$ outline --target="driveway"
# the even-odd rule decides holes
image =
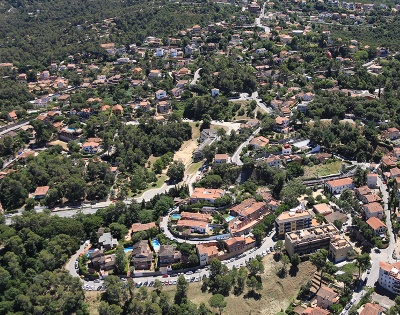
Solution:
[[[77,252],[72,256],[71,257],[67,263],[66,262],[65,269],[74,277],[79,277],[79,273],[78,275],[76,268],[75,270],[75,262],[82,253],[84,253],[87,246],[85,245],[86,241],[85,243],[81,245]]]

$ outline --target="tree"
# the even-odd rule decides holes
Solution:
[[[324,216],[319,213],[315,216],[316,221],[320,224],[324,223],[325,221],[325,220]]]
[[[204,114],[202,117],[202,124],[200,129],[202,130],[205,129],[209,129],[211,125],[212,118],[208,114]]]
[[[247,280],[248,274],[247,269],[244,267],[240,267],[238,272],[236,284],[235,290],[235,294],[240,294],[244,291],[244,287],[246,283],[246,278]]]
[[[301,195],[305,193],[306,189],[306,188],[299,179],[295,179],[290,181],[289,181],[287,185],[282,188],[280,195],[285,204],[289,205],[290,208],[295,207],[298,203],[298,202],[297,198]]]
[[[254,276],[260,273],[263,273],[264,271],[264,266],[263,262],[257,259],[253,259],[249,262],[248,267],[250,274],[250,276]]]
[[[219,310],[219,314],[221,315],[224,308],[226,307],[227,303],[224,299],[224,296],[220,294],[216,294],[212,296],[211,297],[209,300],[209,304],[212,308],[216,308]]]
[[[327,250],[323,249],[320,249],[319,251],[315,253],[310,255],[309,258],[311,262],[317,269],[317,271],[321,271],[320,280],[319,286],[321,287],[322,282],[323,268],[325,267],[328,254]]]
[[[278,240],[274,246],[274,248],[277,252],[277,255],[280,256],[281,256],[282,252],[282,250],[284,246],[283,240]]]
[[[33,210],[35,206],[35,200],[32,198],[28,198],[26,199],[25,210]]]
[[[154,290],[159,296],[162,290],[162,284],[160,280],[156,279],[154,282]]]
[[[193,253],[188,257],[188,263],[193,266],[195,266],[199,264],[199,260],[197,255]]]
[[[297,268],[298,266],[301,262],[300,256],[297,254],[293,254],[291,258],[291,263],[294,268]]]
[[[127,259],[126,255],[122,246],[118,246],[115,253],[115,269],[116,273],[120,275],[125,273],[125,269],[127,264]]]
[[[78,143],[75,141],[69,141],[67,145],[68,148],[70,152],[74,153],[78,153],[80,151],[80,147]]]
[[[254,276],[250,276],[252,277],[248,278],[246,283],[251,293],[254,294],[255,289],[256,290],[260,290],[262,287],[262,283],[258,281],[256,277]]]
[[[176,304],[180,305],[181,303],[187,299],[187,292],[189,285],[184,276],[182,275],[178,277],[177,286],[175,297],[174,299],[175,303]]]
[[[336,219],[333,223],[335,227],[339,230],[341,230],[342,226],[343,226],[343,222],[341,220]]]
[[[179,182],[183,180],[185,168],[184,164],[182,162],[174,161],[173,162],[169,167],[167,172],[167,176],[169,177],[172,182]]]
[[[106,302],[102,301],[99,305],[98,310],[99,315],[118,315],[122,314],[122,308],[117,305],[109,304]]]
[[[286,169],[287,175],[289,179],[290,179],[302,176],[304,175],[304,169],[296,162],[292,162],[287,164]]]
[[[358,255],[356,258],[356,260],[355,264],[358,268],[358,277],[360,278],[362,272],[366,271],[367,269],[371,267],[371,258],[369,254],[368,253],[364,253],[365,254]]]

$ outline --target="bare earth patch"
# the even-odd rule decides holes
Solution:
[[[272,315],[278,313],[281,309],[285,310],[289,305],[292,300],[296,297],[301,285],[305,283],[312,278],[316,269],[310,262],[305,262],[300,264],[298,274],[294,277],[290,275],[283,279],[279,278],[276,274],[276,267],[281,264],[274,261],[272,255],[269,255],[264,258],[265,268],[265,272],[262,276],[263,284],[263,289],[258,293],[261,293],[261,300],[255,300],[252,298],[246,298],[242,295],[236,297],[232,292],[228,298],[226,296],[227,306],[223,313],[225,315],[253,314]],[[204,302],[208,305],[208,301],[211,296],[209,293],[201,293],[201,283],[190,283],[188,293],[189,300],[197,304]],[[175,287],[163,287],[163,290],[170,293],[172,299],[175,293]],[[245,295],[248,289],[245,289]]]
[[[89,306],[89,311],[90,315],[98,315],[98,307],[100,303],[100,296],[101,292],[99,291],[85,291],[85,301]]]

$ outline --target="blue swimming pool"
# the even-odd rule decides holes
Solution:
[[[157,251],[159,250],[160,246],[159,240],[157,239],[153,239],[151,242],[152,245],[154,250]]]
[[[127,253],[133,250],[133,249],[132,245],[131,247],[124,248],[124,252]]]
[[[226,217],[225,220],[227,222],[228,222],[235,218],[236,217],[229,215],[231,216]]]
[[[181,215],[179,214],[174,214],[171,216],[171,220],[180,220],[181,219]]]

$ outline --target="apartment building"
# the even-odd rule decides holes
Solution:
[[[285,233],[305,229],[311,226],[312,219],[312,215],[306,210],[300,209],[293,209],[290,211],[281,213],[275,220],[275,224],[277,235],[282,238],[285,234]]]
[[[380,264],[378,283],[385,289],[395,294],[400,294],[400,262],[397,262],[392,264],[385,262],[381,261]]]
[[[328,224],[304,229],[298,231],[285,233],[285,248],[289,255],[297,254],[301,256],[313,253],[322,248],[328,249],[329,256],[333,261],[338,262],[347,259],[347,252],[352,249],[352,246],[344,239],[339,235],[339,232],[333,224]]]

